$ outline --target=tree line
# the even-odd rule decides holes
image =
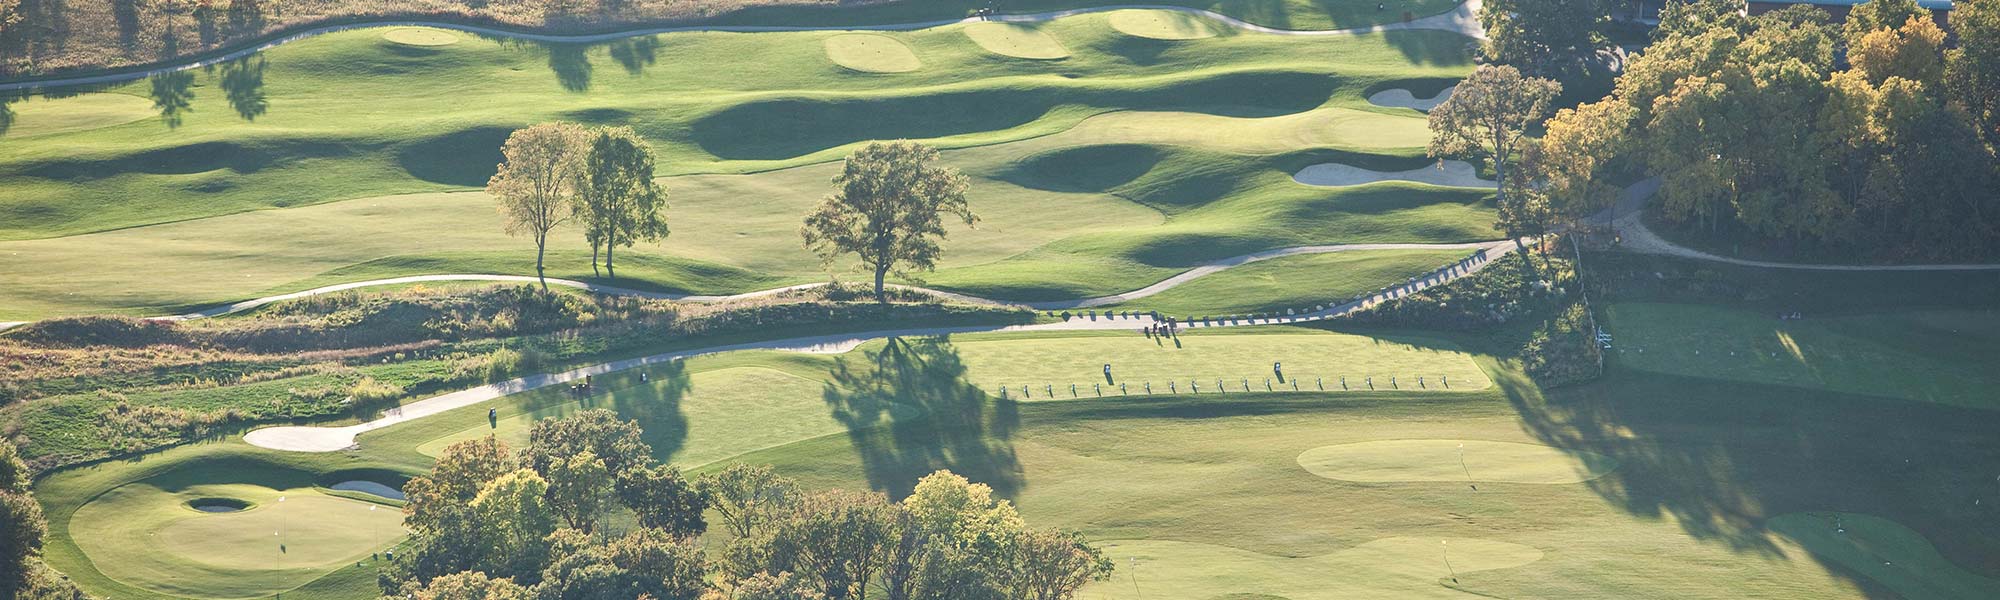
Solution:
[[[24,600],[84,600],[88,598],[72,582],[43,563],[40,556],[47,525],[42,509],[31,493],[32,474],[12,444],[0,438],[0,598]]]
[[[1007,500],[994,498],[990,488],[943,470],[924,477],[900,503],[876,492],[807,489],[765,467],[738,465],[692,482],[673,467],[657,463],[637,424],[600,409],[533,424],[527,447],[516,453],[491,436],[448,446],[429,473],[406,484],[408,542],[379,577],[385,599],[592,600],[864,600],[871,594],[891,600],[1067,600],[1088,582],[1108,578],[1113,563],[1075,532],[1030,528]],[[729,541],[712,557],[702,541],[712,511]]]
[[[536,247],[536,272],[546,290],[545,259],[550,232],[569,222],[579,223],[592,250],[593,274],[601,256],[605,276],[615,278],[614,249],[664,239],[670,232],[664,215],[667,191],[655,181],[651,146],[628,127],[590,129],[566,122],[543,123],[515,131],[502,146],[503,161],[485,189],[497,199],[508,234],[530,236]],[[892,274],[905,277],[933,269],[943,253],[944,216],[956,217],[969,226],[978,222],[967,201],[968,180],[954,168],[936,164],[940,155],[934,148],[908,141],[872,142],[848,155],[841,173],[832,180],[835,190],[805,216],[801,232],[804,245],[827,266],[850,254],[872,275],[877,301],[886,302],[885,279]]]
[[[1432,145],[1433,156],[1475,156],[1489,160],[1500,176],[1501,227],[1514,234],[1535,234],[1602,209],[1616,200],[1620,170],[1660,177],[1659,207],[1663,218],[1698,230],[1886,258],[1942,259],[1992,255],[2000,246],[2000,0],[1961,0],[1949,15],[1949,32],[1912,0],[1876,0],[1856,6],[1840,26],[1818,7],[1800,5],[1749,17],[1741,0],[1694,0],[1667,5],[1651,47],[1629,62],[1606,97],[1545,116],[1560,84],[1537,77],[1539,66],[1484,65],[1430,118],[1440,141]],[[1516,137],[1511,145],[1494,143],[1496,129]],[[1524,137],[1540,121],[1541,137]]]

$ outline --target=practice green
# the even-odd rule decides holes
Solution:
[[[823,42],[827,57],[840,66],[853,70],[872,73],[901,73],[914,71],[922,67],[921,61],[908,45],[892,37],[875,34],[842,34],[826,38]]]
[[[999,55],[1036,60],[1050,60],[1068,57],[1070,53],[1058,40],[1037,26],[1030,24],[985,21],[965,26],[965,34],[982,48]]]
[[[1297,463],[1314,474],[1332,479],[1371,483],[1425,481],[1480,482],[1502,482],[1548,484],[1577,483],[1598,478],[1615,467],[1615,460],[1591,452],[1569,451],[1537,444],[1472,440],[1434,439],[1405,439],[1372,441],[1317,447],[1300,454]]]
[[[13,120],[9,126],[0,130],[0,138],[10,139],[97,129],[146,119],[157,115],[150,100],[125,93],[86,93],[62,98],[34,97],[5,107],[13,112]]]
[[[1180,41],[1214,37],[1218,32],[1206,19],[1178,11],[1151,9],[1129,9],[1111,12],[1106,17],[1111,26],[1118,31],[1133,36],[1158,40]]]

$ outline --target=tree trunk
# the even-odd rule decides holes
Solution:
[[[878,303],[887,303],[885,287],[885,279],[888,268],[887,263],[878,263],[875,269],[874,278],[874,283],[875,293]]]
[[[536,235],[537,251],[537,276],[543,290],[548,291],[545,274],[544,265],[546,241],[546,232]]]
[[[592,258],[591,262],[593,269],[593,278],[601,275],[598,268],[599,262],[600,243],[597,241],[591,241],[592,253]]]
[[[615,279],[615,268],[613,264],[613,255],[615,251],[615,244],[606,243],[604,254],[604,266],[607,279]]]

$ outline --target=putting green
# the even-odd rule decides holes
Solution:
[[[1029,385],[1028,401],[1048,400],[1048,385],[1056,386],[1055,399],[1070,399],[1069,384],[1078,384],[1078,398],[1095,396],[1093,384],[1104,384],[1105,395],[1117,395],[1116,384],[1127,383],[1127,394],[1140,394],[1148,382],[1155,393],[1166,394],[1171,380],[1180,394],[1190,392],[1190,382],[1197,384],[1201,393],[1214,393],[1216,380],[1222,379],[1226,392],[1243,392],[1246,378],[1252,391],[1265,391],[1268,377],[1272,389],[1292,390],[1291,381],[1298,381],[1298,390],[1340,390],[1340,378],[1345,375],[1350,390],[1367,390],[1370,376],[1376,390],[1472,391],[1487,388],[1491,382],[1467,354],[1447,343],[1415,338],[1383,338],[1289,329],[1284,333],[1251,333],[1189,332],[1176,342],[1151,339],[1132,331],[1108,335],[1053,337],[964,336],[953,341],[967,367],[967,380],[994,395],[1005,384],[1011,398],[1020,399],[1020,386]],[[1273,362],[1282,362],[1287,380],[1280,382],[1273,372]],[[1102,367],[1107,363],[1113,366],[1108,382]],[[1421,388],[1416,378],[1425,377]]]
[[[1117,561],[1121,577],[1087,586],[1082,597],[1106,600],[1149,598],[1185,598],[1189,599],[1278,597],[1293,600],[1325,600],[1359,598],[1463,598],[1464,594],[1446,586],[1453,571],[1460,576],[1478,572],[1519,567],[1541,560],[1543,552],[1533,547],[1495,540],[1465,538],[1393,537],[1376,540],[1326,555],[1294,558],[1269,555],[1217,545],[1159,540],[1108,541],[1100,544],[1107,555]]]
[[[416,449],[425,455],[436,456],[449,444],[493,434],[517,448],[526,444],[529,427],[535,420],[560,417],[588,408],[612,408],[624,418],[638,420],[649,443],[670,463],[692,467],[752,451],[846,430],[830,413],[822,397],[823,384],[778,370],[758,367],[736,367],[695,373],[683,378],[655,369],[648,384],[613,390],[589,399],[589,405],[571,402],[499,420],[496,426],[479,425],[422,444]],[[893,414],[902,407],[889,407]]]
[[[1108,23],[1119,32],[1138,37],[1171,41],[1207,38],[1216,36],[1218,32],[1206,19],[1179,11],[1145,9],[1131,9],[1111,12],[1107,16]]]
[[[900,73],[916,71],[922,66],[921,61],[907,45],[896,39],[885,35],[856,33],[836,35],[825,39],[823,43],[825,52],[829,59],[843,67],[857,71],[873,73]]]
[[[1035,25],[986,21],[968,25],[965,29],[965,34],[981,47],[990,52],[1005,56],[1028,59],[1043,60],[1061,59],[1070,56],[1069,51],[1051,35]]]
[[[158,114],[149,99],[121,93],[87,93],[69,97],[51,99],[41,96],[36,96],[7,107],[15,113],[13,123],[4,131],[4,137],[11,138],[27,137],[96,129],[142,120]]]
[[[1450,481],[1497,482],[1544,484],[1577,483],[1597,478],[1616,468],[1615,459],[1588,452],[1571,452],[1539,444],[1470,440],[1428,439],[1370,441],[1311,448],[1297,456],[1299,465],[1316,475],[1332,479],[1365,483]]]
[[[325,495],[310,487],[277,489],[249,483],[173,485],[147,480],[116,487],[77,509],[70,521],[70,535],[102,573],[124,584],[183,597],[227,598],[260,597],[297,587],[368,556],[402,534],[400,509]],[[204,512],[189,505],[190,501],[218,498],[248,502],[248,509],[230,512]]]
[[[432,47],[450,45],[459,42],[458,36],[452,32],[442,29],[422,27],[399,27],[387,31],[382,34],[383,39],[403,45]]]
[[[1771,519],[1766,524],[1773,530],[1791,538],[1813,554],[1859,573],[1889,588],[1902,597],[1911,600],[1966,600],[2000,598],[2000,581],[1967,571],[1940,555],[1931,543],[1921,535],[1893,521],[1873,516],[1853,513],[1788,513]]]

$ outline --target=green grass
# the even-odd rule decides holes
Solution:
[[[1467,251],[1446,250],[1442,251],[1361,251],[1282,257],[1244,265],[1195,279],[1159,294],[1109,307],[1118,310],[1149,310],[1177,316],[1220,315],[1310,310],[1315,306],[1333,304],[1404,281],[1464,257]]]
[[[1113,28],[1125,34],[1148,39],[1175,41],[1189,40],[1213,37],[1218,34],[1217,29],[1205,19],[1179,12],[1160,10],[1132,9],[1110,12],[1106,18]]]
[[[1152,339],[1127,330],[1109,334],[1064,336],[1022,335],[961,336],[952,342],[953,352],[962,357],[967,369],[966,379],[980,389],[998,396],[1000,387],[1008,386],[1010,398],[1021,399],[1020,386],[1031,387],[1027,400],[1049,400],[1046,385],[1056,386],[1056,399],[1071,399],[1069,384],[1079,384],[1079,397],[1094,398],[1093,384],[1105,384],[1105,396],[1118,396],[1117,384],[1125,383],[1130,394],[1139,395],[1148,382],[1155,394],[1168,393],[1167,383],[1174,381],[1180,393],[1190,393],[1190,383],[1198,383],[1202,393],[1216,394],[1215,381],[1222,379],[1228,392],[1244,393],[1243,380],[1248,378],[1253,391],[1266,391],[1265,380],[1270,377],[1272,388],[1292,389],[1288,382],[1278,382],[1272,363],[1283,363],[1283,376],[1298,382],[1300,390],[1339,390],[1344,376],[1351,390],[1368,390],[1370,377],[1376,390],[1418,389],[1420,375],[1428,389],[1470,391],[1486,388],[1491,384],[1470,356],[1449,342],[1419,338],[1378,338],[1294,328],[1273,328],[1254,332],[1188,331],[1175,340]],[[1113,370],[1107,379],[1102,368],[1108,363]]]
[[[1617,361],[1631,368],[1675,374],[1807,388],[1988,409],[2000,408],[1994,390],[2000,383],[1990,366],[2000,361],[2000,320],[1989,310],[1913,310],[1859,314],[1810,314],[1798,321],[1779,321],[1776,315],[1701,305],[1621,303],[1607,308],[1607,327],[1616,337]]]
[[[1065,58],[1071,55],[1060,41],[1035,24],[994,22],[976,22],[965,27],[965,35],[987,51],[1010,57],[1039,60],[1052,60]]]
[[[1986,427],[1964,409],[1934,404],[1887,406],[1864,396],[1724,380],[1691,379],[1614,366],[1611,379],[1544,397],[1515,368],[1486,356],[1464,358],[1497,384],[1481,389],[1131,397],[1015,404],[991,399],[980,378],[991,372],[1097,375],[1097,362],[1112,352],[1174,365],[1165,348],[1132,352],[1145,338],[1078,334],[1061,336],[958,336],[946,345],[911,339],[833,356],[756,352],[703,357],[655,368],[644,387],[632,372],[597,377],[606,394],[589,402],[640,419],[669,459],[705,472],[733,462],[770,463],[812,485],[869,488],[902,495],[920,474],[946,467],[993,485],[1038,525],[1080,529],[1120,562],[1117,579],[1087,588],[1084,598],[1440,597],[1468,592],[1502,597],[1673,598],[1743,595],[1779,598],[1862,598],[1882,588],[1833,559],[1817,560],[1810,537],[1763,520],[1832,503],[1906,522],[1952,563],[1971,565],[1995,550],[1993,524],[1965,498],[1988,485],[2000,452]],[[135,482],[181,477],[187,486],[253,484],[275,491],[322,485],[354,468],[422,469],[429,460],[418,448],[436,440],[482,433],[490,405],[509,436],[529,417],[559,414],[583,405],[557,391],[522,394],[365,434],[358,453],[307,455],[259,451],[232,440],[58,472],[36,486],[56,524],[49,557],[101,595],[155,598],[92,567],[104,532],[74,517],[96,497]],[[1269,368],[1264,349],[1298,344],[1289,337],[1362,340],[1361,347],[1307,345],[1314,354],[1354,364],[1407,351],[1404,341],[1276,329],[1185,335],[1183,354],[1202,353],[1217,367]],[[1430,456],[1397,481],[1354,482],[1317,475],[1300,461],[1317,448],[1367,448],[1391,440],[1469,440],[1477,492],[1453,476],[1455,445],[1368,453],[1379,461]],[[336,570],[287,598],[361,597],[372,594],[367,567]],[[1578,474],[1596,475],[1583,483],[1511,483],[1524,472]],[[1488,453],[1517,448],[1541,449],[1517,460],[1484,463]],[[184,559],[143,554],[128,570]],[[1441,564],[1448,539],[1457,583]],[[1938,573],[1932,562],[1916,562],[1915,573]],[[1316,359],[1287,359],[1292,370]]]
[[[612,389],[600,396],[538,409],[465,430],[418,445],[417,452],[436,457],[451,443],[493,435],[517,448],[527,445],[529,425],[536,420],[562,417],[587,408],[614,408],[627,418],[637,419],[660,459],[689,468],[751,451],[844,431],[842,424],[827,414],[818,397],[824,384],[783,371],[759,367],[732,367],[688,373],[675,367],[648,369],[651,380],[643,385],[632,381],[629,374],[616,380],[631,387]],[[887,404],[881,409],[913,416],[909,409]]]
[[[1893,590],[1901,597],[1913,600],[1968,600],[2000,596],[2000,580],[1968,571],[1941,555],[1922,535],[1893,521],[1873,516],[1848,513],[1793,513],[1772,518],[1771,527],[1796,539],[1810,552],[1859,573]]]
[[[1482,194],[1420,189],[1319,191],[1289,182],[1289,171],[1330,156],[1370,164],[1413,164],[1428,135],[1421,118],[1372,107],[1362,96],[1373,87],[1456,76],[1469,64],[1453,35],[1431,32],[1324,38],[1234,35],[1165,45],[1116,33],[1100,13],[1038,25],[1020,40],[1057,39],[1072,56],[1060,61],[1026,61],[995,55],[973,40],[964,26],[868,36],[922,55],[923,70],[893,75],[855,73],[826,61],[825,43],[844,38],[835,33],[673,34],[584,46],[511,43],[465,36],[451,46],[419,47],[384,40],[382,28],[341,32],[275,48],[240,68],[185,74],[190,105],[170,128],[160,119],[14,139],[0,149],[0,245],[0,277],[24,282],[0,292],[0,317],[13,320],[90,312],[153,314],[377,274],[389,276],[448,271],[526,274],[531,247],[499,234],[496,214],[482,195],[440,193],[480,186],[498,160],[497,146],[512,128],[546,118],[633,126],[656,145],[672,196],[668,217],[676,233],[662,244],[625,251],[627,286],[701,293],[740,292],[826,276],[797,240],[798,219],[827,191],[839,155],[863,140],[910,136],[947,148],[946,161],[974,177],[973,206],[984,217],[978,230],[952,230],[943,271],[923,282],[1018,301],[1128,292],[1203,261],[1286,245],[1359,241],[1466,241],[1491,237],[1491,211]],[[1143,170],[1131,185],[1076,189],[1067,178],[1068,154],[1102,147],[1153,149],[1105,156],[1113,167]],[[576,278],[586,269],[573,230],[556,236],[553,272]],[[759,63],[730,69],[707,68],[747,56]],[[113,91],[146,95],[152,84],[129,84]],[[244,69],[254,69],[261,86],[242,85]]]
[[[1403,439],[1325,446],[1308,450],[1298,457],[1301,466],[1319,476],[1346,481],[1382,483],[1415,481],[1492,482],[1555,484],[1577,483],[1594,479],[1615,468],[1615,461],[1590,453],[1569,452],[1547,445],[1475,440],[1434,439]]]
[[[856,33],[839,35],[825,38],[823,42],[828,58],[842,67],[866,73],[901,73],[915,71],[922,67],[922,61],[909,47],[896,39],[885,35]]]
[[[11,139],[89,130],[142,120],[156,116],[151,102],[139,96],[119,93],[88,93],[79,95],[57,98],[39,97],[7,107],[13,112],[12,120],[0,133]]]

